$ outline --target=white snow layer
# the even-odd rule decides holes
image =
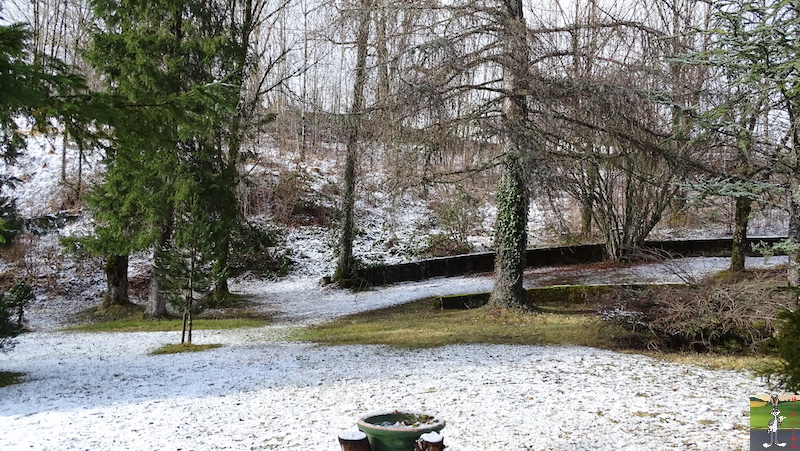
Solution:
[[[543,346],[463,345],[421,350],[404,350],[381,346],[330,347],[287,341],[292,328],[351,312],[395,304],[430,295],[474,291],[491,285],[488,277],[466,277],[402,284],[360,293],[317,287],[311,279],[280,283],[238,282],[236,291],[253,294],[265,309],[279,310],[278,321],[268,327],[227,331],[194,331],[195,344],[220,343],[225,347],[204,352],[155,356],[148,353],[165,344],[178,342],[178,333],[76,333],[48,330],[24,334],[13,351],[0,355],[0,370],[26,373],[23,383],[0,388],[0,450],[143,450],[296,449],[339,451],[338,434],[355,429],[358,417],[370,411],[398,408],[435,414],[448,423],[441,432],[449,451],[511,450],[748,450],[749,395],[767,392],[765,384],[745,373],[669,363],[648,357],[573,346]]]

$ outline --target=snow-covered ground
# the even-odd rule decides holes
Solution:
[[[400,284],[357,293],[316,285],[317,278],[331,273],[334,258],[327,229],[308,227],[290,231],[287,240],[297,264],[291,277],[275,282],[241,278],[232,285],[233,290],[250,296],[262,309],[276,313],[276,323],[267,327],[229,331],[195,331],[195,343],[223,343],[223,348],[192,354],[153,356],[151,350],[180,340],[177,333],[84,334],[58,331],[70,314],[97,304],[104,284],[98,261],[80,263],[61,256],[55,235],[31,243],[38,260],[27,263],[35,278],[58,288],[32,302],[26,316],[34,332],[22,335],[15,350],[0,355],[0,370],[26,373],[22,383],[0,389],[0,450],[168,450],[267,449],[339,451],[336,437],[342,430],[354,430],[357,417],[368,412],[395,407],[437,413],[448,422],[442,433],[450,451],[513,450],[748,450],[749,395],[766,393],[767,387],[749,374],[668,363],[651,358],[580,347],[468,345],[422,350],[400,350],[382,346],[327,347],[289,341],[293,329],[342,315],[406,302],[426,296],[489,291],[492,281],[488,276],[461,277]],[[370,261],[402,262],[427,232],[417,228],[432,215],[427,206],[411,198],[400,206],[376,196],[368,202],[362,199],[357,254]],[[37,216],[73,206],[61,179],[62,165],[69,183],[76,184],[77,159],[70,155],[62,161],[60,142],[37,138],[19,165],[4,170],[27,182],[13,191],[23,216]],[[557,283],[566,278],[592,283],[671,282],[726,268],[727,259],[689,259],[676,266],[651,265],[611,268],[545,268],[528,272],[525,282],[532,286]],[[756,222],[751,234],[777,234],[786,227],[784,217],[772,217]],[[469,238],[479,249],[488,246],[493,215],[490,206],[477,235]],[[542,213],[531,214],[533,239],[545,241],[548,227]],[[82,166],[84,183],[99,166],[94,154]],[[132,259],[131,274],[143,274],[147,267],[146,255]],[[60,233],[86,233],[91,225],[85,220]],[[320,183],[335,178],[334,167],[322,167]],[[751,259],[747,265],[782,264],[782,259]]]
[[[200,353],[155,356],[149,354],[154,348],[179,341],[178,333],[72,333],[52,330],[52,318],[31,312],[41,331],[23,335],[14,351],[0,355],[0,370],[26,373],[23,383],[0,389],[0,450],[157,450],[278,449],[339,450],[337,434],[355,428],[357,417],[371,411],[400,408],[437,413],[448,422],[442,433],[449,450],[733,450],[748,449],[749,396],[768,391],[762,382],[745,373],[669,363],[652,358],[581,347],[465,345],[422,350],[401,350],[383,346],[328,347],[289,341],[292,329],[344,314],[405,302],[430,295],[473,292],[488,289],[492,279],[480,275],[401,284],[358,293],[317,285],[311,278],[271,282],[239,280],[233,290],[249,295],[265,309],[277,312],[275,324],[261,328],[230,331],[195,331],[195,343],[221,343],[225,347]],[[632,277],[669,281],[675,276],[657,266],[605,270],[583,275],[586,281],[604,282]],[[700,273],[724,267],[724,259],[697,259],[686,263]],[[547,271],[539,270],[529,273],[529,283],[547,279]],[[781,260],[752,259],[749,265],[780,264]]]

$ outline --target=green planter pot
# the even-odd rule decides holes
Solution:
[[[422,434],[441,430],[445,425],[444,421],[432,415],[403,411],[393,410],[368,414],[360,418],[357,423],[358,429],[364,432],[367,436],[373,451],[413,451],[415,443]],[[405,423],[401,425],[397,423]]]

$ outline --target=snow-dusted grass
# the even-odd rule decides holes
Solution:
[[[25,373],[22,383],[0,388],[0,450],[140,450],[295,449],[338,451],[337,433],[354,429],[357,418],[366,412],[394,408],[438,413],[448,424],[442,432],[450,451],[476,451],[492,449],[563,450],[747,450],[749,395],[767,391],[761,382],[745,373],[710,369],[584,347],[560,346],[457,345],[421,350],[403,350],[380,346],[327,347],[288,341],[297,327],[318,323],[346,314],[394,305],[429,296],[489,291],[490,277],[464,277],[403,284],[357,293],[316,286],[316,279],[332,273],[331,231],[312,227],[292,231],[287,239],[298,263],[291,278],[276,282],[239,280],[232,289],[253,298],[263,311],[276,313],[276,323],[260,328],[194,331],[195,344],[223,344],[222,348],[196,353],[150,355],[153,350],[180,341],[179,332],[83,333],[57,331],[67,316],[98,304],[103,278],[97,262],[80,265],[65,259],[51,262],[39,278],[52,277],[64,294],[37,298],[27,315],[34,332],[21,336],[16,350],[0,356],[0,371]],[[373,204],[360,200],[358,256],[390,262],[406,260],[423,233],[418,227],[432,212],[413,198],[399,206],[387,201],[393,194],[375,194]],[[15,191],[24,216],[50,213],[69,204],[60,185],[60,149],[57,141],[35,143],[13,173],[28,182]],[[680,275],[653,264],[645,269],[592,270],[571,274],[590,283],[680,280]],[[475,245],[488,245],[493,219],[492,206],[484,206],[483,235],[469,238]],[[725,259],[691,260],[691,273],[725,268]],[[549,283],[556,269],[532,270],[526,282],[532,285]],[[545,243],[547,226],[530,224],[536,244]],[[145,272],[147,257],[131,260],[131,275]],[[70,183],[76,183],[76,158],[70,159],[66,170]],[[86,233],[92,225],[86,220],[67,233]],[[43,255],[57,255],[54,237],[42,241],[51,245]],[[334,168],[322,167],[323,178],[335,180]],[[765,222],[785,228],[784,220]],[[541,214],[531,214],[532,222],[541,220]],[[265,161],[282,161],[266,154]]]
[[[488,449],[573,450],[748,449],[748,395],[766,392],[766,387],[748,374],[665,362],[652,358],[574,346],[457,345],[423,350],[405,350],[376,345],[329,347],[285,341],[298,325],[316,323],[342,314],[388,306],[426,296],[479,291],[492,283],[488,277],[442,279],[397,285],[359,293],[319,287],[310,279],[273,283],[241,281],[233,288],[251,296],[267,310],[279,310],[277,323],[261,328],[226,331],[195,331],[195,344],[220,343],[225,347],[204,352],[156,356],[149,354],[163,345],[180,341],[177,332],[87,334],[48,331],[25,334],[14,351],[0,356],[0,369],[27,373],[23,383],[0,389],[0,449],[9,450],[152,450],[281,449],[338,450],[337,435],[344,430],[354,430],[357,417],[367,412],[395,407],[437,413],[448,422],[443,432],[448,449],[467,451]]]

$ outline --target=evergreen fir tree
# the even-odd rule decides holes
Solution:
[[[13,338],[20,334],[23,330],[23,311],[26,304],[34,298],[31,286],[23,282],[17,282],[9,291],[4,294],[0,295],[0,351],[8,350],[14,346]]]
[[[20,123],[40,133],[49,133],[48,127],[54,123],[63,127],[63,132],[83,143],[103,138],[101,127],[91,126],[106,122],[114,113],[109,105],[107,96],[89,94],[85,79],[58,59],[35,56],[31,42],[32,34],[27,24],[0,25],[0,112],[0,157],[8,164],[12,164],[26,146],[25,131],[20,129]],[[7,348],[13,344],[12,338],[22,331],[23,310],[26,303],[33,298],[32,289],[27,283],[19,282],[0,298],[0,349]],[[14,198],[0,194],[0,243],[8,243],[22,229],[22,222],[17,214]],[[6,175],[0,175],[0,193],[5,188],[22,182]]]
[[[22,22],[9,25],[0,26],[0,105],[0,156],[6,164],[13,164],[26,145],[25,131],[20,129],[20,124],[42,133],[49,132],[48,127],[54,122],[64,127],[64,132],[82,142],[95,141],[103,137],[97,127],[90,127],[92,123],[104,122],[114,113],[108,106],[107,96],[89,94],[85,79],[58,59],[41,57],[34,57],[31,40],[32,34],[28,26]],[[17,217],[14,199],[0,194],[0,243],[8,243],[21,230],[21,220]],[[20,181],[8,176],[0,175],[0,192],[7,187],[12,187]]]
[[[183,326],[181,344],[192,344],[193,314],[200,307],[202,299],[210,292],[213,282],[213,255],[210,242],[207,238],[212,233],[213,223],[202,219],[205,213],[198,194],[192,193],[181,202],[181,209],[185,213],[176,221],[177,230],[174,239],[164,251],[156,267],[163,277],[162,288],[171,303],[183,312]]]
[[[172,266],[160,262],[175,240],[186,217],[196,220],[217,220],[230,217],[227,213],[236,200],[232,198],[231,168],[223,150],[221,135],[237,103],[237,88],[225,80],[226,59],[231,52],[223,17],[216,13],[213,2],[198,0],[181,1],[169,0],[134,4],[105,0],[96,0],[93,6],[105,24],[95,36],[88,58],[108,79],[112,90],[127,101],[122,107],[124,119],[115,125],[113,145],[106,156],[107,173],[104,183],[96,188],[90,200],[94,214],[103,224],[97,231],[94,249],[96,253],[123,255],[151,247],[155,249],[153,280],[148,311],[153,316],[164,315],[165,307],[159,295],[163,268]],[[209,183],[217,190],[216,215],[201,216],[187,212],[180,185],[187,178],[194,183]],[[203,164],[194,160],[203,157]]]

